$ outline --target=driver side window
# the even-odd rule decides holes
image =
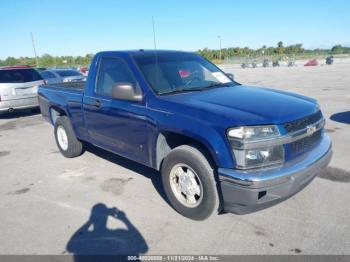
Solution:
[[[127,64],[121,59],[117,58],[102,58],[99,68],[98,78],[95,90],[96,94],[103,96],[111,97],[112,93],[112,86],[117,83],[130,83],[136,86],[136,81],[129,69]]]

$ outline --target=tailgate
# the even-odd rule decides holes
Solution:
[[[43,84],[43,83],[42,79],[38,81],[29,82],[23,83],[0,83],[0,90],[1,100],[5,101],[8,100],[20,99],[24,98],[33,97],[37,96],[38,86]]]

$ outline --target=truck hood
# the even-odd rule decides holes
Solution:
[[[275,124],[280,124],[302,118],[316,112],[318,108],[316,100],[300,95],[271,89],[240,85],[242,86],[226,87],[218,88],[197,92],[182,93],[173,95],[163,96],[162,99],[175,104],[176,113],[181,113],[185,115],[190,114],[193,118],[200,119],[205,119],[213,123],[220,121],[225,125],[235,126],[240,125]]]

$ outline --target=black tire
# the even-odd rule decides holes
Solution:
[[[56,120],[55,125],[54,131],[56,143],[62,155],[68,158],[71,158],[79,156],[83,153],[84,150],[83,143],[79,141],[76,137],[71,124],[69,118],[65,116],[61,116]],[[58,136],[57,131],[59,127],[62,127],[66,133],[68,144],[68,145],[67,149],[63,149],[60,144],[58,140]]]
[[[214,171],[207,159],[201,152],[201,151],[194,147],[186,145],[182,145],[172,150],[164,160],[162,164],[161,171],[163,188],[172,207],[179,213],[184,216],[194,220],[204,220],[213,214],[219,212],[220,200],[214,175]],[[202,198],[198,205],[194,207],[189,207],[183,204],[176,196],[170,184],[171,171],[175,165],[184,164],[191,168],[196,174],[199,179],[202,186]]]

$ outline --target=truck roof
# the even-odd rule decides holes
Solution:
[[[164,50],[144,49],[140,49],[138,50],[130,50],[112,51],[106,51],[98,52],[98,54],[116,54],[133,55],[152,54],[160,54],[179,53],[191,53],[189,52],[184,51],[168,50]]]

